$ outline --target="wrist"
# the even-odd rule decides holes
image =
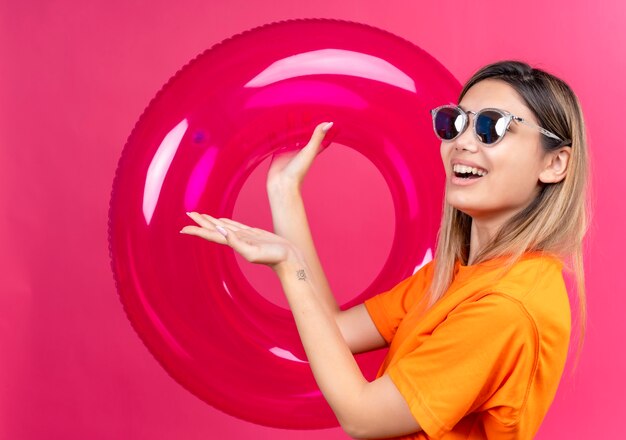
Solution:
[[[296,246],[290,245],[287,249],[287,253],[285,259],[271,267],[276,273],[280,277],[288,273],[303,269],[306,265],[305,260],[301,252]]]
[[[269,184],[267,186],[267,193],[270,201],[274,200],[279,201],[283,200],[286,198],[300,197],[300,185],[296,182],[292,181],[290,182],[285,182]]]
[[[271,208],[288,207],[302,202],[302,195],[300,192],[300,188],[296,187],[284,187],[267,191],[267,196],[269,200]]]

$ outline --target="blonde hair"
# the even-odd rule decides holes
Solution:
[[[589,222],[587,200],[588,170],[588,155],[584,119],[577,97],[565,82],[546,72],[517,61],[501,61],[484,67],[474,74],[464,86],[459,97],[459,102],[472,86],[485,79],[495,79],[506,82],[516,91],[536,118],[538,124],[566,140],[562,142],[542,135],[542,148],[547,152],[556,150],[565,145],[571,145],[571,151],[566,176],[561,182],[542,184],[537,197],[524,209],[508,220],[500,229],[494,238],[476,257],[474,264],[498,257],[507,256],[505,271],[514,265],[525,252],[538,251],[557,255],[567,263],[575,274],[578,309],[578,321],[579,335],[576,362],[582,348],[586,325],[586,304],[582,244]],[[434,259],[434,276],[429,292],[429,307],[443,296],[451,284],[456,261],[467,265],[472,218],[444,201],[443,214]]]

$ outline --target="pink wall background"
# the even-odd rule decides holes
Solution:
[[[125,140],[146,105],[162,84],[192,57],[227,37],[258,25],[290,18],[338,18],[371,24],[410,40],[437,58],[462,82],[480,65],[500,58],[520,58],[547,69],[567,80],[579,95],[586,113],[593,159],[595,216],[587,244],[587,265],[589,321],[586,345],[576,373],[567,372],[538,438],[625,438],[622,419],[626,409],[626,356],[623,342],[626,331],[622,246],[626,245],[623,165],[626,161],[623,139],[626,65],[626,4],[617,0],[591,3],[586,0],[506,2],[487,0],[439,2],[397,1],[332,1],[300,2],[277,0],[272,2],[179,0],[175,1],[20,1],[0,1],[0,358],[0,439],[156,439],[255,438],[288,439],[347,438],[339,429],[297,432],[262,427],[233,418],[203,403],[169,377],[142,344],[128,322],[115,290],[109,262],[106,225],[112,180]],[[314,232],[333,222],[317,206],[311,214]],[[371,255],[374,271],[384,255],[387,237]],[[323,256],[334,279],[342,263]],[[330,169],[327,164],[311,175],[310,188]],[[331,234],[320,232],[320,246],[327,249]],[[372,173],[364,163],[354,173]],[[359,197],[358,187],[351,187],[352,197]]]

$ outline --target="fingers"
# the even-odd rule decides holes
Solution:
[[[225,218],[221,218],[217,219],[212,217],[207,214],[200,214],[204,217],[208,219],[215,224],[218,224],[223,227],[230,227],[228,228],[236,231],[240,229],[247,230],[252,228],[239,222],[237,222],[231,219]]]
[[[179,232],[193,235],[197,235],[212,241],[216,241],[215,238],[225,237],[218,231],[217,227],[223,228],[227,231],[252,231],[255,229],[239,222],[226,218],[215,218],[207,214],[202,214],[195,212],[188,212],[187,215],[201,227],[191,226],[186,227]],[[220,239],[219,242],[224,243],[225,241]],[[199,232],[203,229],[208,232]]]
[[[211,216],[207,214],[202,214],[195,212],[188,212],[187,215],[193,220],[201,226],[212,230],[218,225],[224,228],[232,230],[246,229],[250,229],[249,227],[243,224],[226,218],[222,218],[218,219]]]
[[[215,242],[221,244],[228,244],[225,236],[220,233],[217,229],[210,230],[206,228],[191,225],[187,225],[181,229],[180,233],[190,235],[194,235],[205,239],[209,241]]]
[[[317,149],[323,140],[326,134],[333,126],[333,122],[323,122],[318,124],[314,130],[311,138],[305,148],[309,147],[311,149],[317,150]]]
[[[272,163],[274,163],[278,166],[288,163],[295,157],[300,157],[305,156],[306,161],[312,161],[312,160],[318,152],[319,148],[327,133],[333,125],[333,122],[323,122],[316,126],[309,140],[305,146],[300,149],[293,150],[288,147],[284,147],[274,152],[272,156]]]
[[[214,229],[215,225],[208,217],[210,217],[211,216],[202,215],[196,212],[187,212],[186,214],[194,221],[201,226],[204,227],[211,229]]]
[[[217,224],[216,228],[218,232],[224,238],[225,243],[247,260],[254,263],[254,256],[257,249],[257,244],[253,237],[253,229],[239,229],[236,231],[223,228]]]
[[[283,159],[286,165],[283,171],[286,176],[291,176],[298,182],[302,180],[308,171],[317,155],[321,149],[321,144],[326,134],[331,127],[333,123],[324,122],[317,125],[308,143],[296,154],[288,157],[289,161],[287,161],[287,156]]]
[[[209,215],[193,212],[187,214],[201,226],[187,225],[179,232],[191,235],[195,235],[210,241],[226,245],[230,247],[248,261],[254,263],[271,265],[285,258],[288,252],[288,243],[280,237],[262,229],[252,228],[238,222],[224,218],[217,219]]]
[[[223,227],[218,225],[211,229],[195,226],[187,225],[180,232],[185,234],[198,236],[207,240],[213,242],[229,246],[234,250],[243,256],[246,260],[251,261],[254,250],[255,244],[248,235],[248,231],[241,229],[237,231],[223,229],[221,230],[226,232],[226,236],[219,230]],[[238,234],[243,234],[243,236],[239,238]]]

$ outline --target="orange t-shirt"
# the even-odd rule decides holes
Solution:
[[[503,257],[470,266],[456,264],[454,279],[446,294],[424,314],[427,299],[425,295],[433,275],[433,263],[429,263],[391,289],[366,301],[365,305],[380,333],[391,346],[378,375],[388,374],[407,402],[411,412],[424,431],[401,438],[411,439],[530,439],[535,435],[554,397],[563,371],[568,349],[571,323],[569,301],[562,274],[562,263],[558,258],[535,252],[526,254],[501,279]]]

